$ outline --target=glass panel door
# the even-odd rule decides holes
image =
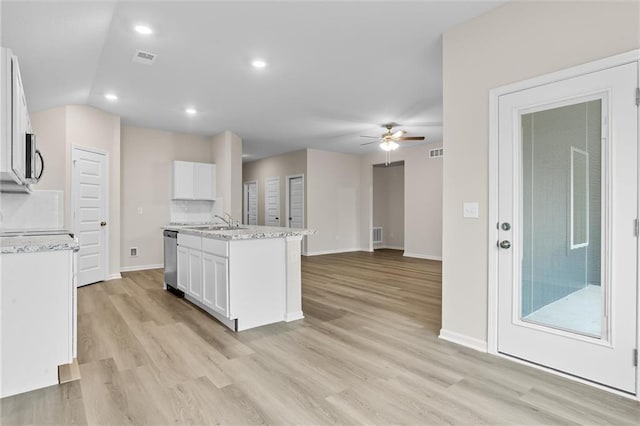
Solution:
[[[602,277],[601,241],[602,211],[602,99],[588,101],[521,114],[521,194],[522,252],[520,302],[520,320],[527,322],[603,339],[605,287]]]

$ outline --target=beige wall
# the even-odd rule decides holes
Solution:
[[[490,89],[616,54],[640,48],[640,3],[636,2],[511,2],[445,33],[443,39],[444,160],[443,329],[477,342],[487,342],[487,252],[489,244],[487,231],[488,167],[488,97]],[[480,202],[480,219],[466,219],[461,216],[464,201]]]
[[[379,166],[373,167],[373,227],[379,226],[383,228],[383,243],[374,245],[374,248],[383,248],[404,249],[404,215],[405,193],[404,182],[405,178],[404,167],[404,162],[391,164],[388,168]]]
[[[392,153],[392,161],[404,161],[405,196],[404,203],[404,252],[405,256],[439,260],[442,255],[442,158],[429,159],[429,149],[440,148],[440,144],[429,144],[412,147],[403,147]],[[360,226],[360,245],[363,250],[372,250],[371,229],[373,225],[372,205],[373,201],[373,164],[384,164],[384,153],[380,151],[371,154],[361,157],[360,168],[361,191],[360,202],[361,215]]]
[[[360,160],[359,156],[309,149],[307,153],[307,227],[316,230],[318,233],[307,238],[306,254],[316,254],[360,250],[360,244]]]
[[[285,180],[286,176],[301,174],[305,175],[304,205],[305,215],[305,227],[307,223],[307,192],[306,188],[307,160],[307,150],[300,150],[285,154],[245,163],[243,165],[243,175],[242,182],[258,181],[258,225],[264,225],[265,221],[265,195],[266,191],[265,184],[267,178],[280,176],[280,210],[281,226],[285,226],[286,198],[285,190],[286,186]]]
[[[203,162],[210,158],[212,154],[213,145],[210,137],[201,136],[128,126],[122,126],[122,159],[121,166],[122,192],[121,216],[122,230],[121,253],[121,265],[124,270],[163,264],[163,243],[161,227],[167,225],[170,220],[170,208],[172,185],[172,164],[173,160]],[[138,247],[138,257],[129,257],[129,247]],[[138,208],[142,208],[143,214],[138,213]]]
[[[65,228],[71,228],[71,146],[79,146],[98,149],[107,153],[109,164],[109,213],[108,224],[109,246],[109,276],[117,276],[120,272],[120,117],[102,111],[89,106],[73,105],[30,114],[34,131],[39,137],[39,146],[45,158],[46,166],[42,181],[37,185],[37,189],[56,189],[65,191]]]
[[[226,131],[211,138],[212,148],[210,159],[214,163],[216,163],[216,198],[222,198],[224,212],[228,213],[236,220],[240,220],[242,216],[242,141],[240,137],[229,131]]]

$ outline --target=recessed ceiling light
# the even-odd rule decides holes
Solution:
[[[198,111],[194,108],[186,108],[185,111],[188,115],[195,115],[197,112]]]
[[[136,25],[134,28],[136,32],[140,33],[138,34],[149,35],[153,33],[151,32],[153,32],[151,28],[145,25]]]
[[[268,65],[267,64],[264,60],[257,59],[253,61],[252,62],[252,66],[255,68],[264,68]]]
[[[105,96],[105,98],[111,101],[115,101],[118,100],[118,96],[116,94],[112,93],[107,93],[103,96]]]

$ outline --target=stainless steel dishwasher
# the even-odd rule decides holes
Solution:
[[[164,242],[164,280],[165,286],[177,290],[177,231],[172,231],[166,230],[163,232]]]

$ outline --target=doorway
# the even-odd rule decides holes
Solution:
[[[373,224],[372,233],[373,249],[383,249],[404,250],[404,215],[405,211],[404,194],[404,161],[373,165],[372,185],[373,189],[372,208],[372,214]]]
[[[71,199],[72,231],[78,237],[80,248],[77,255],[77,285],[82,286],[93,283],[106,280],[108,273],[108,157],[106,153],[98,150],[74,146],[72,150],[72,170]]]
[[[538,84],[497,95],[497,145],[491,162],[498,167],[492,198],[496,203],[495,239],[492,246],[495,269],[495,323],[494,350],[498,353],[546,367],[587,381],[632,394],[636,393],[637,286],[638,138],[638,112],[630,94],[638,88],[638,62],[632,62],[544,84]]]
[[[266,178],[265,185],[265,226],[281,226],[280,219],[280,176],[275,177]]]
[[[304,228],[304,175],[293,175],[291,176],[286,176],[286,203],[285,201],[287,222],[286,227],[293,228]]]
[[[244,195],[243,199],[244,203],[243,223],[250,225],[257,225],[258,211],[258,188],[257,181],[253,181],[249,182],[244,182]]]

